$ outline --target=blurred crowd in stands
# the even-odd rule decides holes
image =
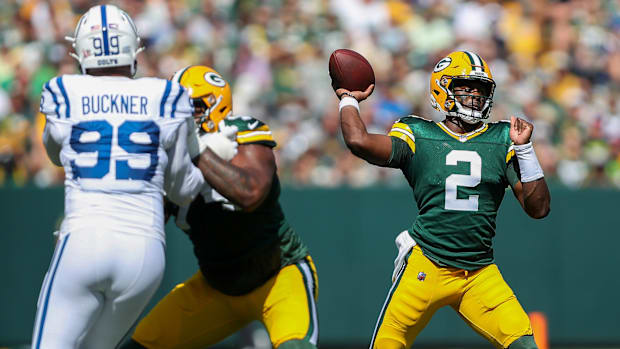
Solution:
[[[535,124],[535,149],[548,179],[573,187],[620,187],[620,0],[574,0],[468,1],[450,0],[178,0],[129,0],[112,2],[133,16],[147,51],[139,55],[137,76],[169,77],[177,70],[192,63],[212,66],[233,84],[234,114],[251,115],[269,124],[278,143],[277,156],[280,176],[285,185],[330,187],[335,186],[406,185],[399,171],[371,166],[353,156],[345,147],[340,134],[337,101],[331,87],[326,63],[333,49],[350,48],[363,54],[373,65],[377,81],[373,95],[361,104],[362,115],[370,131],[385,133],[398,117],[414,114],[438,121],[443,117],[430,107],[428,95],[430,73],[436,62],[451,51],[465,49],[474,51],[488,61],[497,85],[491,122],[520,115]],[[42,84],[57,74],[78,73],[77,64],[68,54],[72,47],[63,38],[72,33],[79,16],[97,2],[81,0],[7,0],[0,2],[0,186],[34,184],[42,187],[62,184],[63,171],[49,163],[40,139],[45,120],[38,110]]]

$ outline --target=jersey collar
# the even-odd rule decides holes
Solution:
[[[461,142],[466,142],[466,141],[475,137],[485,132],[489,128],[488,124],[485,124],[479,128],[471,132],[463,134],[457,133],[451,130],[445,125],[443,121],[436,123],[443,131],[453,138]]]

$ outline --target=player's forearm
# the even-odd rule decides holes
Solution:
[[[368,134],[367,130],[356,109],[352,107],[344,107],[340,113],[342,131],[345,143],[347,146],[355,155],[360,156],[365,152],[364,145]]]
[[[369,134],[364,123],[361,119],[358,111],[353,107],[345,107],[340,111],[341,122],[341,126],[345,143],[353,154],[373,164],[383,166],[387,164],[391,153],[391,140],[386,135]]]
[[[257,208],[263,201],[267,193],[266,187],[261,185],[251,173],[220,158],[208,148],[199,155],[199,159],[197,165],[208,183],[223,196],[246,211],[251,211]]]
[[[540,178],[540,179],[522,184],[522,204],[525,211],[530,217],[538,219],[546,217],[550,211],[550,194],[546,182],[544,178]]]
[[[60,153],[63,146],[57,142],[52,135],[52,129],[51,131],[52,126],[48,123],[44,129],[42,139],[48,156],[52,163],[57,166],[62,166],[60,158]]]

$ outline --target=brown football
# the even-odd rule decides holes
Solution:
[[[361,55],[353,50],[345,49],[337,49],[331,55],[329,61],[329,74],[331,78],[333,89],[344,88],[350,91],[365,91],[368,86],[375,83],[375,78],[373,69],[369,62]]]

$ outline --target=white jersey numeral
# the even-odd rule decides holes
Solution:
[[[455,166],[459,162],[466,162],[470,163],[470,175],[452,174],[446,178],[445,189],[445,209],[449,210],[466,211],[478,211],[478,199],[479,195],[471,195],[466,199],[457,199],[458,186],[467,187],[476,187],[481,181],[481,173],[482,163],[481,158],[478,153],[474,151],[458,150],[452,150],[446,157],[446,165]]]

